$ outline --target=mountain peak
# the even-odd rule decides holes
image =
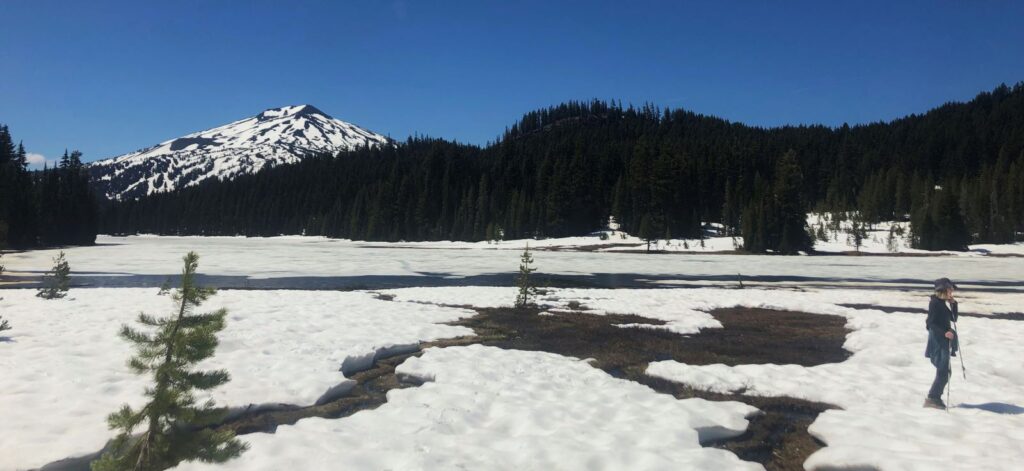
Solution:
[[[255,117],[260,121],[265,121],[273,119],[277,119],[295,116],[302,116],[319,115],[329,119],[334,119],[314,106],[309,104],[303,104],[269,109],[262,112]]]
[[[209,178],[230,179],[239,175],[255,173],[264,168],[295,162],[309,155],[350,150],[365,146],[379,146],[391,142],[388,138],[349,123],[333,118],[312,105],[304,104],[268,109],[255,116],[203,131],[172,139],[142,150],[89,164],[90,174],[95,184],[111,199],[134,198],[154,193],[170,191],[198,183]]]

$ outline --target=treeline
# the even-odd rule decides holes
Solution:
[[[7,126],[0,124],[0,247],[29,248],[40,246],[71,245],[90,245],[95,242],[99,218],[96,200],[92,192],[79,152],[65,153],[57,167],[32,172],[28,168],[27,154],[22,144],[15,144]]]
[[[966,243],[1020,241],[1024,232],[1024,83],[981,94],[968,103],[955,103],[890,122],[849,127],[791,126],[767,129],[747,126],[682,110],[662,110],[652,106],[635,107],[598,101],[568,103],[527,114],[494,143],[482,148],[438,139],[412,138],[398,145],[318,157],[225,182],[214,182],[113,205],[102,219],[103,232],[259,236],[299,234],[381,241],[579,236],[601,227],[612,214],[626,231],[648,238],[701,236],[701,221],[721,221],[728,233],[745,235],[747,250],[793,252],[812,248],[802,215],[809,211],[856,211],[865,223],[913,218],[914,244],[923,248],[965,249]]]

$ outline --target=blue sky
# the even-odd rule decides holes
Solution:
[[[38,1],[4,2],[0,32],[0,119],[30,151],[54,159],[67,148],[83,150],[86,160],[110,157],[287,104],[311,103],[336,117],[400,139],[416,133],[484,144],[527,111],[572,99],[600,98],[684,108],[754,125],[817,123],[831,125],[888,120],[953,101],[968,100],[981,91],[1024,80],[1024,2],[909,1],[805,2],[733,1],[684,2],[610,1],[437,2],[419,1],[233,1],[118,2]]]

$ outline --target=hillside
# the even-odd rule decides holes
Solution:
[[[700,221],[721,222],[728,231],[758,242],[760,248],[791,253],[806,249],[811,240],[800,237],[806,212],[859,211],[865,223],[913,219],[918,232],[910,236],[916,248],[964,250],[968,243],[1006,243],[1024,238],[1024,84],[983,93],[968,103],[951,103],[925,113],[885,123],[835,128],[816,126],[756,128],[682,110],[624,107],[603,102],[569,103],[528,114],[491,146],[481,147],[428,138],[410,139],[395,146],[358,149],[337,158],[326,154],[228,182],[215,182],[112,206],[107,213],[102,230],[114,234],[137,233],[258,236],[300,234],[378,241],[421,240],[484,240],[493,238],[560,237],[590,233],[614,215],[625,231],[647,239],[692,237],[700,234]]]

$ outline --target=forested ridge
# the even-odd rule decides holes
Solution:
[[[862,223],[911,218],[916,247],[965,249],[967,242],[1010,242],[1024,238],[1024,83],[983,93],[967,103],[952,103],[890,122],[832,128],[821,126],[752,127],[679,109],[623,106],[613,102],[571,102],[527,114],[492,143],[484,147],[419,136],[394,145],[320,156],[246,176],[112,204],[101,218],[101,232],[119,234],[137,233],[264,236],[298,234],[381,241],[555,237],[585,234],[599,228],[614,214],[624,230],[648,238],[700,236],[702,221],[722,221],[730,232],[744,236],[747,250],[793,252],[811,248],[803,217],[807,211],[857,211]]]
[[[98,224],[97,202],[85,171],[80,152],[65,152],[59,163],[53,168],[45,168],[40,171],[28,170],[27,154],[22,143],[15,144],[8,126],[0,124],[0,247],[27,248],[62,245],[91,245],[95,241]]]

